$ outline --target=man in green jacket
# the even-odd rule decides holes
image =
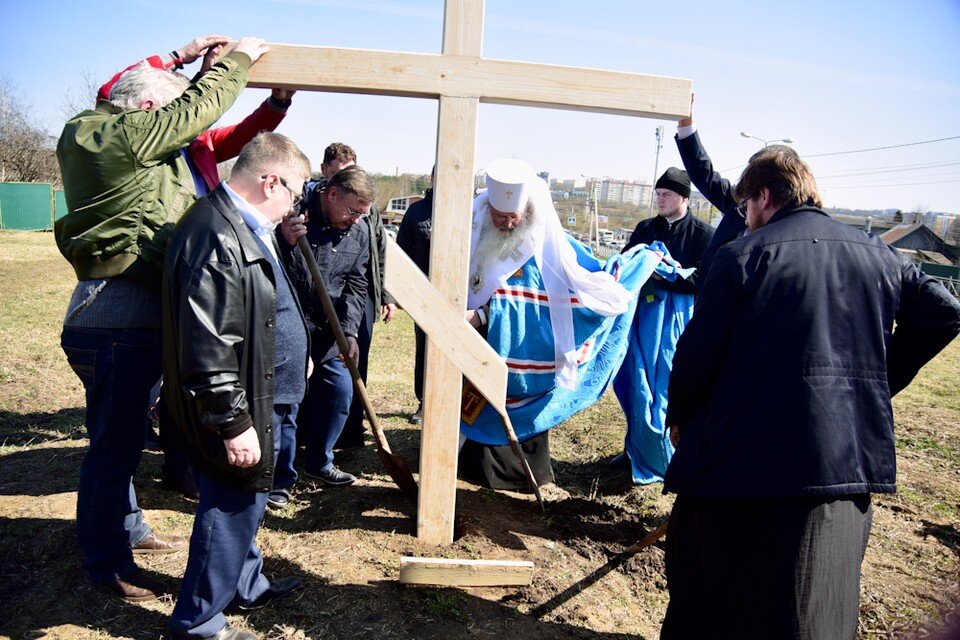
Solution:
[[[165,553],[185,548],[184,538],[158,536],[143,521],[132,483],[144,444],[150,391],[161,375],[161,279],[164,251],[175,221],[196,199],[195,181],[182,150],[196,137],[215,123],[246,85],[248,68],[268,50],[260,38],[241,38],[232,52],[194,82],[162,70],[142,66],[125,72],[111,90],[109,99],[67,121],[57,148],[69,213],[54,228],[59,249],[73,266],[79,281],[67,310],[60,344],[86,390],[86,423],[90,445],[81,467],[77,511],[78,539],[90,581],[128,600],[149,600],[162,591],[161,586],[140,572],[133,560],[133,553]],[[210,49],[227,44],[227,37],[212,35],[196,39],[172,54],[186,64],[194,61]]]

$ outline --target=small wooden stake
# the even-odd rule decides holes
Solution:
[[[404,584],[414,584],[452,586],[519,586],[528,585],[532,582],[534,563],[529,561],[493,560],[466,560],[435,558],[420,558],[401,556],[400,582]]]

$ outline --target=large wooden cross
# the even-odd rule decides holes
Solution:
[[[477,116],[480,102],[566,109],[677,120],[689,113],[691,84],[688,80],[588,69],[487,59],[481,58],[484,0],[445,0],[442,55],[270,44],[270,52],[251,68],[249,86],[430,98],[440,100],[437,142],[437,172],[434,196],[430,283],[392,242],[387,257],[387,288],[428,335],[423,422],[419,471],[418,537],[432,544],[449,544],[453,539],[462,372],[498,410],[503,407],[506,384],[506,365],[463,319],[467,289]]]

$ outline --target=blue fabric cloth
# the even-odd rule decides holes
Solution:
[[[660,288],[651,288],[641,294],[631,331],[627,353],[613,386],[627,419],[627,433],[625,439],[625,451],[630,460],[633,483],[646,484],[662,481],[673,452],[666,426],[667,394],[673,357],[680,335],[693,313],[694,295],[689,293],[676,293]]]
[[[256,543],[256,536],[266,508],[267,493],[233,489],[217,481],[202,472],[199,479],[200,497],[190,542],[189,557],[169,627],[175,634],[203,638],[215,635],[227,623],[222,611],[230,604],[250,603],[269,589],[271,583],[262,573],[263,560]],[[279,433],[290,412],[289,405],[274,405],[273,420],[274,433]],[[278,454],[280,438],[274,438],[274,460]]]
[[[635,297],[624,314],[613,317],[604,317],[574,303],[575,340],[580,350],[577,388],[572,390],[556,387],[554,347],[549,308],[545,303],[545,291],[539,270],[532,258],[494,294],[489,305],[488,343],[506,360],[508,368],[507,393],[508,412],[519,440],[523,441],[544,432],[597,401],[603,394],[626,355],[636,304]],[[614,275],[623,286],[636,295],[654,272],[669,280],[690,275],[693,269],[678,269],[660,260],[668,253],[664,244],[641,245],[601,263],[581,244],[572,240],[580,265],[592,271],[603,270]],[[471,422],[461,421],[461,432],[469,439],[488,445],[508,444],[500,416],[487,404]]]
[[[77,533],[85,567],[91,580],[103,583],[123,576],[136,569],[131,548],[151,535],[151,530],[143,521],[132,482],[144,448],[151,389],[161,376],[161,331],[151,329],[101,329],[64,327],[60,342],[71,366],[85,387],[86,401],[85,423],[90,444],[80,468],[77,505]]]
[[[328,469],[333,465],[334,456],[333,451],[334,445],[342,432],[348,416],[353,394],[353,384],[349,370],[344,363],[337,358],[319,364],[316,350],[314,356],[315,368],[310,381],[307,397],[301,408],[302,420],[307,431],[304,468],[307,473],[314,473]]]

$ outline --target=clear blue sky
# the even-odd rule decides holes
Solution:
[[[566,0],[487,0],[484,56],[690,78],[695,86],[698,129],[717,166],[732,180],[760,143],[740,137],[744,130],[764,139],[791,138],[802,157],[954,137],[947,141],[871,152],[808,158],[829,206],[960,211],[960,4],[957,0],[758,2],[573,2]],[[56,135],[61,127],[63,94],[80,89],[82,72],[101,79],[142,57],[182,46],[195,35],[218,32],[234,37],[253,35],[275,42],[440,53],[442,0],[206,0],[202,2],[0,0],[0,75],[26,98],[36,119]],[[659,166],[679,165],[672,122],[482,104],[476,167],[505,156],[521,158],[559,178],[585,175],[652,180],[656,125],[664,124],[667,134]],[[352,144],[369,171],[428,172],[433,161],[436,132],[436,101],[302,92],[279,130],[296,139],[318,169],[324,146],[335,139]],[[249,90],[223,118],[224,123],[238,121],[264,98],[265,90]]]

